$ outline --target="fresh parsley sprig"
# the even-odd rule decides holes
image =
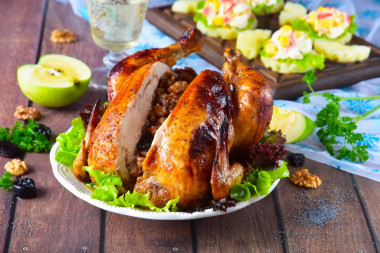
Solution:
[[[25,126],[22,121],[17,121],[11,131],[9,127],[4,128],[0,128],[0,140],[5,140],[10,141],[16,145],[22,150],[28,152],[47,152],[52,148],[52,143],[44,134],[36,132],[40,125],[36,121],[32,120],[28,120]]]
[[[0,178],[0,188],[2,188],[6,190],[12,189],[14,180],[9,172],[7,172],[3,174]]]
[[[380,108],[380,104],[365,114],[354,117],[340,116],[340,112],[341,106],[339,102],[343,100],[357,100],[380,99],[380,95],[365,97],[340,97],[328,92],[320,93],[316,93],[311,86],[316,79],[315,74],[315,70],[310,71],[306,72],[302,80],[306,82],[311,92],[312,93],[304,92],[303,103],[310,103],[310,96],[323,96],[328,102],[326,106],[321,111],[317,113],[315,122],[317,127],[319,127],[317,134],[318,138],[325,147],[329,154],[336,157],[338,159],[343,159],[347,157],[350,160],[354,162],[365,162],[369,158],[367,149],[368,145],[360,145],[364,140],[363,134],[354,132],[357,128],[357,122],[373,113]],[[343,148],[336,150],[334,145],[338,144],[337,138],[343,138]]]

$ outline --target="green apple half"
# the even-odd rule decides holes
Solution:
[[[91,70],[86,64],[79,60],[68,56],[56,54],[50,54],[41,57],[37,65],[27,64],[18,68],[17,75],[18,82],[21,89],[25,96],[35,103],[48,107],[62,107],[70,104],[74,102],[84,95],[88,87],[91,76]]]
[[[306,138],[311,134],[312,134],[316,126],[315,125],[314,121],[313,121],[299,112],[278,107],[274,105],[272,119],[269,126],[269,130],[281,130],[282,134],[286,136],[286,143],[292,143],[300,141]]]

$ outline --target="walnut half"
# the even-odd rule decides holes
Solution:
[[[5,170],[9,172],[13,175],[18,176],[24,175],[27,171],[28,173],[28,167],[25,161],[21,161],[20,159],[13,159],[5,164]]]
[[[26,107],[22,105],[21,105],[17,107],[15,112],[14,115],[17,118],[21,120],[25,120],[30,119],[38,120],[40,117],[41,116],[39,111],[36,108],[32,107]]]
[[[71,43],[76,41],[77,39],[76,35],[74,33],[67,29],[65,30],[56,29],[52,31],[50,39],[53,43]]]
[[[296,185],[301,186],[308,188],[316,188],[322,184],[322,182],[318,176],[314,175],[309,173],[308,169],[304,169],[306,168],[302,169],[293,173],[290,177],[290,182]]]

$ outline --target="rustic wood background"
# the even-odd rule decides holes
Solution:
[[[303,189],[290,184],[288,180],[283,180],[272,194],[258,203],[235,213],[218,217],[187,221],[156,221],[139,219],[106,212],[90,205],[74,196],[60,185],[53,175],[47,153],[27,153],[22,158],[32,167],[27,176],[35,180],[38,190],[38,197],[30,200],[15,198],[12,191],[0,191],[0,246],[4,252],[269,252],[379,252],[380,239],[380,183],[344,172],[332,167],[308,160],[305,166],[313,173],[319,175],[323,182],[322,186],[315,190]],[[90,34],[90,28],[87,22],[73,14],[70,6],[47,0],[11,1],[0,1],[0,57],[1,64],[0,127],[12,126],[16,120],[12,115],[17,105],[32,105],[37,107],[43,115],[41,122],[51,127],[54,137],[69,128],[71,119],[77,116],[77,112],[85,103],[93,103],[97,97],[106,98],[104,91],[90,88],[82,99],[68,107],[57,109],[51,109],[35,105],[22,94],[17,85],[16,70],[22,64],[35,63],[42,54],[59,53],[75,57],[85,62],[92,68],[102,65],[102,59],[106,52],[93,43]],[[310,200],[313,204],[319,198],[328,199],[340,210],[336,217],[327,224],[319,227],[309,223],[304,224],[296,221],[301,215],[297,210],[304,210]],[[49,40],[51,31],[57,28],[69,28],[78,35],[79,41],[68,45],[52,44]],[[0,168],[10,159],[0,157]],[[296,170],[290,167],[291,172]]]

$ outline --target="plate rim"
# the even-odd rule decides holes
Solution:
[[[267,195],[254,197],[246,201],[237,202],[235,207],[230,207],[225,211],[214,211],[210,208],[203,211],[198,211],[190,213],[184,212],[164,212],[146,211],[139,209],[124,207],[113,206],[106,203],[106,202],[91,198],[89,193],[84,193],[77,185],[80,184],[86,187],[83,183],[76,179],[75,183],[64,174],[64,170],[72,175],[71,168],[59,163],[55,159],[55,155],[59,148],[59,144],[57,141],[51,149],[49,156],[54,176],[61,185],[77,197],[92,205],[107,211],[133,217],[154,220],[190,220],[211,217],[228,214],[237,211],[263,199],[271,193],[279,183],[280,179],[277,179],[271,186]],[[90,189],[87,190],[90,192]]]

